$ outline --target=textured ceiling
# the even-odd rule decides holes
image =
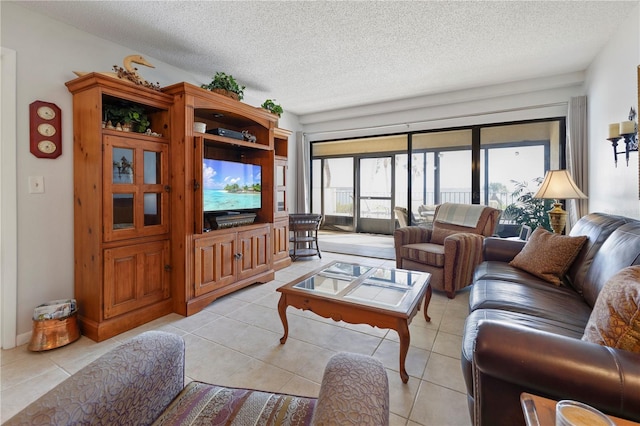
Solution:
[[[403,2],[381,1],[306,1],[302,2],[266,1],[126,1],[19,2],[26,7],[113,42],[208,78],[218,71],[228,72],[248,88],[244,91],[257,99],[275,98],[286,110],[300,115],[373,103],[585,70],[615,30],[633,11],[638,1],[417,1]],[[204,79],[193,84],[209,83]]]

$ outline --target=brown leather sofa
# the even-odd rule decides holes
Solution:
[[[461,362],[467,390],[470,413],[475,425],[524,425],[524,419],[519,399],[522,392],[528,392],[556,400],[563,399],[579,400],[614,416],[640,421],[640,354],[590,343],[581,340],[598,294],[608,279],[625,267],[640,264],[640,221],[624,217],[598,213],[592,213],[582,218],[572,229],[570,236],[586,235],[588,239],[566,275],[568,284],[556,287],[526,272],[510,266],[508,262],[523,248],[524,242],[494,238],[485,238],[484,261],[476,269],[469,302],[470,313],[466,321],[463,338]]]

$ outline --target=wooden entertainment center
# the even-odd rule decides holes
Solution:
[[[74,149],[74,232],[75,290],[82,333],[94,340],[101,341],[172,312],[187,316],[198,312],[219,297],[249,285],[273,280],[275,271],[290,264],[286,197],[287,151],[290,132],[276,127],[278,117],[266,111],[186,83],[180,83],[156,91],[93,72],[68,82],[67,87],[73,95]],[[234,218],[223,218],[224,226],[211,227],[203,209],[203,158],[258,165],[261,171],[260,206],[234,223]],[[143,107],[150,121],[150,134],[119,131],[103,124],[105,104],[115,102]],[[206,123],[208,128],[222,128],[237,132],[247,131],[256,137],[255,142],[193,131],[195,121]]]

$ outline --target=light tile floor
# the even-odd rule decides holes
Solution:
[[[323,252],[322,260],[316,257],[298,261],[277,273],[274,281],[260,285],[255,285],[219,299],[197,314],[186,318],[176,314],[169,315],[100,343],[96,343],[85,337],[65,347],[46,352],[34,353],[27,350],[26,345],[1,352],[0,391],[2,422],[91,361],[128,338],[150,329],[172,332],[183,336],[186,342],[186,380],[197,380],[228,386],[245,387],[317,397],[324,367],[328,359],[338,351],[351,351],[371,355],[381,360],[387,369],[390,386],[391,425],[470,425],[465,388],[460,365],[461,336],[468,303],[468,292],[462,291],[451,301],[441,293],[434,293],[429,311],[432,321],[428,324],[420,312],[410,325],[411,344],[405,365],[410,376],[408,384],[401,383],[398,371],[399,339],[395,331],[374,328],[367,325],[352,325],[321,318],[312,313],[288,308],[289,337],[285,345],[278,343],[283,331],[277,310],[278,295],[276,288],[332,260],[352,261],[374,266],[395,266],[393,261]]]

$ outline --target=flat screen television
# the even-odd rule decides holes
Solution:
[[[203,159],[203,211],[207,213],[223,213],[256,211],[261,208],[261,166],[257,165],[232,161],[213,159]]]

